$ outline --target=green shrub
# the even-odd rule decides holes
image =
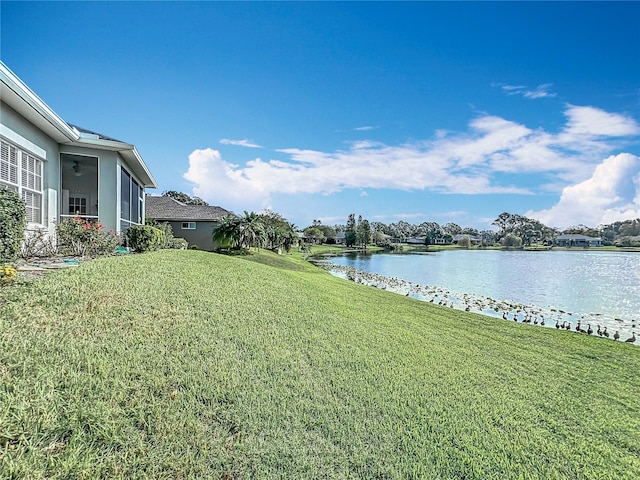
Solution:
[[[0,187],[0,261],[15,261],[19,256],[24,236],[26,225],[26,210],[24,202],[17,193]]]
[[[169,248],[174,249],[183,249],[183,250],[188,248],[188,242],[183,238],[179,238],[173,237],[169,245]]]
[[[128,228],[125,234],[128,246],[132,248],[135,251],[141,253],[161,249],[166,243],[165,233],[158,228],[148,225],[135,225]]]
[[[521,237],[515,235],[510,233],[509,232],[506,236],[501,239],[501,242],[503,246],[508,247],[521,247],[522,243],[522,241]]]
[[[93,223],[79,217],[65,219],[56,226],[58,252],[64,255],[85,256],[100,256],[113,254],[119,242],[119,238],[114,230],[105,231],[101,223]]]
[[[174,237],[173,230],[171,226],[168,222],[157,222],[156,220],[149,218],[145,218],[145,224],[156,228],[162,231],[165,235],[165,239],[163,243],[160,247],[161,249],[176,248],[172,246]]]

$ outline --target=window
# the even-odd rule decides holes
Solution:
[[[121,214],[120,229],[123,233],[131,224],[142,224],[142,218],[144,195],[144,188],[138,184],[124,168],[121,168],[121,186],[120,197],[121,205]]]
[[[182,227],[180,227],[184,230],[196,229],[196,222],[182,222]]]
[[[26,203],[27,222],[31,223],[42,223],[42,161],[34,156],[26,152],[3,140],[1,144],[0,167],[0,187],[4,188],[17,192]]]
[[[69,197],[69,201],[68,212],[69,215],[87,215],[87,197],[81,197],[75,196],[77,197]]]

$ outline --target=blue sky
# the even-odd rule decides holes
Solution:
[[[560,229],[581,223],[591,226],[640,216],[640,2],[454,2],[242,3],[186,2],[14,2],[1,1],[1,60],[66,121],[135,144],[163,190],[181,190],[236,212],[273,209],[302,228],[318,218],[325,224],[345,223],[349,212],[383,223],[434,221],[484,229],[503,211],[530,216]]]

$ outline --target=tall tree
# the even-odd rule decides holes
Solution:
[[[345,242],[346,246],[351,247],[355,245],[357,240],[356,222],[355,218],[355,214],[351,213],[348,217],[347,223],[345,229]]]
[[[371,243],[371,231],[370,226],[368,220],[362,218],[360,215],[358,219],[357,230],[357,244],[362,245],[366,249],[367,245]]]
[[[436,239],[442,236],[442,230],[439,224],[435,222],[422,222],[419,226],[424,233],[425,239],[425,245],[433,245]]]
[[[448,223],[442,226],[443,231],[453,236],[454,236],[462,233],[462,229],[458,224],[451,222]]]

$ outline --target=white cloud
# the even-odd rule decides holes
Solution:
[[[640,135],[640,126],[636,123],[634,119],[615,113],[609,113],[605,111],[594,107],[586,106],[575,106],[569,105],[565,113],[568,118],[568,122],[566,130],[567,134],[591,137],[607,136],[612,137],[619,137],[636,135]]]
[[[225,161],[216,149],[196,150],[189,156],[189,168],[184,177],[194,184],[194,193],[212,203],[223,203],[236,210],[265,208],[270,205],[272,194],[330,194],[347,189],[395,189],[408,191],[429,190],[439,193],[473,194],[504,193],[529,194],[554,188],[559,192],[569,184],[579,184],[590,177],[598,163],[617,148],[626,137],[640,133],[640,126],[631,118],[590,107],[579,107],[568,105],[566,109],[567,125],[557,134],[538,129],[531,129],[517,122],[486,114],[472,120],[467,132],[435,132],[432,140],[398,145],[392,145],[366,140],[354,142],[345,149],[327,152],[295,148],[278,149],[279,158],[267,160],[256,158],[241,165],[235,165]],[[518,187],[516,181],[522,174],[531,174],[528,187]],[[226,141],[252,145],[248,140],[236,141]]]
[[[523,96],[526,98],[537,99],[539,98],[554,97],[557,95],[549,91],[549,90],[553,84],[547,83],[549,84],[544,84],[540,85],[533,90],[528,90],[524,91]]]
[[[260,145],[256,144],[251,140],[246,139],[238,140],[225,139],[221,139],[220,142],[221,144],[228,145],[241,146],[251,148],[262,148]]]
[[[535,99],[550,97],[554,97],[557,95],[550,91],[552,84],[550,83],[546,83],[538,86],[533,89],[523,85],[516,85],[494,84],[492,86],[498,86],[508,95],[522,95],[524,98]]]
[[[640,218],[640,157],[627,153],[623,153],[615,156],[610,156],[596,167],[591,177],[584,181],[564,188],[559,202],[550,209],[526,212],[525,216],[538,219],[544,224],[564,229],[572,225],[582,224],[595,226],[601,224],[607,224],[632,218]]]
[[[222,205],[226,208],[236,211],[241,211],[253,205],[253,209],[257,209],[256,204],[266,209],[269,199],[269,193],[263,189],[260,183],[248,178],[243,170],[236,165],[225,162],[222,158],[219,151],[208,148],[203,150],[194,150],[189,156],[189,170],[182,176],[195,185],[193,191],[195,195],[207,200],[213,204]]]
[[[379,127],[369,126],[361,126],[363,127],[358,127],[354,128],[354,131],[368,131],[373,130]]]

